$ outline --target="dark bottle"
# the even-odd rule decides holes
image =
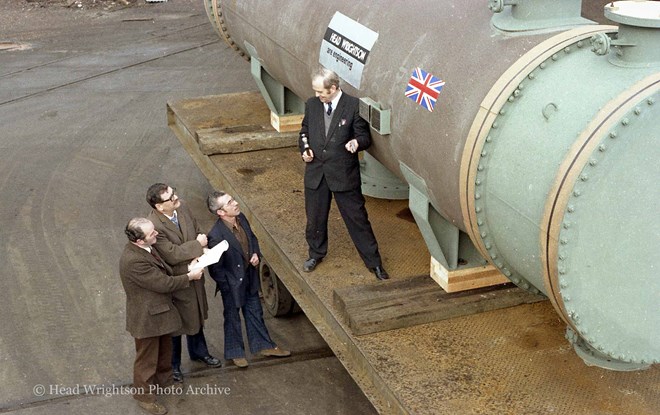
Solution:
[[[311,150],[309,145],[307,136],[304,134],[302,134],[301,137],[304,147],[303,154],[304,154],[311,157]]]

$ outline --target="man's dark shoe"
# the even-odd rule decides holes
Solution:
[[[309,258],[304,262],[303,269],[304,272],[310,272],[314,270],[318,264],[322,261],[321,259]]]
[[[209,355],[201,358],[193,359],[194,360],[199,361],[204,363],[209,367],[218,367],[222,365],[222,362],[218,359],[212,356]]]
[[[177,383],[182,383],[183,381],[183,375],[180,369],[180,367],[173,367],[173,381]]]
[[[376,266],[378,267],[372,268],[371,267],[370,271],[375,274],[377,279],[380,280],[385,280],[389,279],[389,276],[386,270],[381,266]]]

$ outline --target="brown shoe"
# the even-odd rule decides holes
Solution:
[[[168,411],[167,411],[166,407],[157,402],[146,402],[138,401],[138,405],[143,409],[151,414],[158,415],[163,415],[167,414]]]
[[[248,361],[244,358],[234,358],[236,359],[232,359],[233,364],[240,368],[247,368],[248,366]]]
[[[273,357],[287,357],[291,355],[291,352],[286,350],[280,349],[280,348],[276,346],[275,348],[266,349],[261,351],[260,353],[262,356]]]

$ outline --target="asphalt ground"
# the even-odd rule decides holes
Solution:
[[[165,182],[176,187],[206,228],[214,222],[204,206],[205,195],[212,189],[167,126],[165,107],[167,101],[198,96],[257,90],[249,74],[249,64],[229,48],[213,31],[200,0],[178,0],[110,10],[76,11],[64,8],[34,8],[26,1],[0,0],[0,79],[0,259],[3,287],[0,291],[0,412],[33,414],[142,413],[126,390],[131,384],[134,343],[125,328],[125,299],[118,275],[118,259],[126,240],[122,230],[129,218],[148,214],[145,193],[150,183]],[[211,370],[184,358],[183,369],[187,379],[181,390],[163,391],[163,400],[173,413],[292,414],[331,414],[375,413],[371,405],[306,318],[302,314],[282,319],[266,319],[272,336],[279,345],[293,351],[291,359],[250,358],[251,366],[243,371],[230,365]],[[220,298],[213,297],[214,283],[207,281],[210,309],[205,331],[212,354],[222,358],[222,307]]]

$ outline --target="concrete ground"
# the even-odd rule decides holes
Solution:
[[[133,340],[124,329],[124,295],[118,276],[118,258],[126,240],[122,229],[129,218],[149,212],[144,196],[149,184],[162,181],[175,186],[207,227],[214,221],[204,207],[205,194],[212,189],[167,126],[165,107],[167,100],[256,89],[246,61],[230,50],[213,31],[200,0],[179,0],[121,8],[80,10],[61,7],[38,7],[28,0],[0,0],[0,262],[2,266],[0,357],[0,411],[30,414],[113,413],[141,413],[126,390],[132,377]],[[182,390],[166,391],[164,398],[172,413],[293,414],[363,414],[376,412],[303,314],[283,319],[266,319],[275,342],[294,353],[290,359],[251,359],[251,367],[244,371],[231,366],[211,370],[183,359],[187,380]],[[211,313],[205,330],[212,353],[222,358],[221,301],[213,296],[214,283],[206,281]]]

